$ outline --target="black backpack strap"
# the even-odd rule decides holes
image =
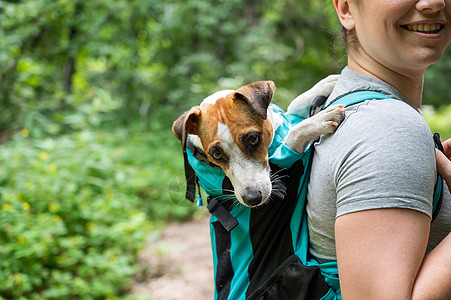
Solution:
[[[187,153],[186,151],[183,151],[184,161],[185,177],[187,186],[186,187],[186,191],[185,198],[194,203],[194,200],[196,196],[196,186],[198,186],[199,185],[197,175],[196,175],[194,170],[188,162]],[[199,191],[200,193],[200,188]]]
[[[327,101],[327,97],[323,96],[316,96],[312,102],[309,112],[309,117],[310,117],[316,114],[320,109],[326,102]]]
[[[197,199],[196,206],[202,206],[201,190],[198,178],[193,168],[189,163],[187,155],[186,149],[187,148],[183,149],[184,163],[185,177],[187,185],[186,190],[185,198],[194,203],[194,199],[196,199],[196,193],[197,195]],[[220,167],[208,161],[208,159],[205,153],[197,148],[193,144],[190,140],[186,140],[186,147],[191,149],[193,156],[198,160],[208,164],[211,167]],[[197,187],[197,193],[195,192]]]
[[[434,191],[433,207],[433,211],[432,220],[434,220],[437,216],[440,210],[442,204],[443,196],[442,178],[438,173],[437,176],[437,180]],[[440,151],[444,153],[444,151],[443,147],[441,143],[440,136],[438,133],[435,133],[433,137],[434,137],[434,140],[436,148]]]

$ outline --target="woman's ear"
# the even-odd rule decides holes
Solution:
[[[352,1],[346,0],[333,0],[334,6],[336,10],[337,14],[342,25],[348,30],[354,29],[355,25],[354,17],[353,12],[351,6],[355,3],[349,3]]]

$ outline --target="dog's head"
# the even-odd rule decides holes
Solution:
[[[235,91],[225,91],[216,93],[206,99],[200,106],[196,106],[179,117],[173,124],[173,131],[176,137],[182,141],[182,148],[186,147],[187,138],[198,148],[204,152],[210,162],[221,167],[233,185],[236,198],[243,204],[247,206],[257,206],[266,202],[269,198],[272,188],[268,158],[268,149],[273,137],[273,127],[267,116],[267,111],[276,87],[272,81],[259,81],[241,87]]]

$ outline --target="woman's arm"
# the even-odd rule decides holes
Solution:
[[[426,299],[431,300],[442,299],[444,300],[451,299],[451,234],[448,235],[436,248],[426,255],[417,278],[414,285],[413,294],[413,299]]]
[[[415,283],[413,293],[415,298],[424,299],[451,299],[451,233],[432,251],[427,255],[426,255]],[[447,158],[451,156],[451,139],[450,139],[443,143],[445,154],[437,151],[437,169],[438,171],[449,187],[451,187],[451,161]]]
[[[407,209],[377,209],[343,215],[337,218],[335,226],[336,238],[337,256],[342,294],[344,299],[451,299],[451,234],[446,237],[436,248],[423,258],[429,232],[430,218],[422,213]],[[446,156],[442,153],[437,153],[437,169],[450,187],[451,185],[451,162],[447,157],[451,156],[451,138],[443,144]]]
[[[336,246],[341,291],[344,299],[411,299],[414,283],[422,262],[428,239],[430,224],[430,217],[420,212],[408,209],[393,208],[376,209],[346,214],[337,218],[335,224]]]

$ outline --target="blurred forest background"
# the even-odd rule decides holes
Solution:
[[[325,76],[340,71],[346,61],[344,48],[339,41],[339,26],[330,1],[324,0],[89,0],[1,0],[0,8],[0,299],[126,299],[132,276],[137,272],[136,257],[150,231],[168,222],[191,219],[196,210],[183,200],[183,162],[178,140],[172,136],[171,124],[180,114],[216,90],[235,88],[252,81],[270,79],[277,84],[275,102],[285,109],[290,100]],[[440,62],[426,73],[424,99],[424,113],[432,129],[451,138],[451,84],[451,55],[449,50]]]

